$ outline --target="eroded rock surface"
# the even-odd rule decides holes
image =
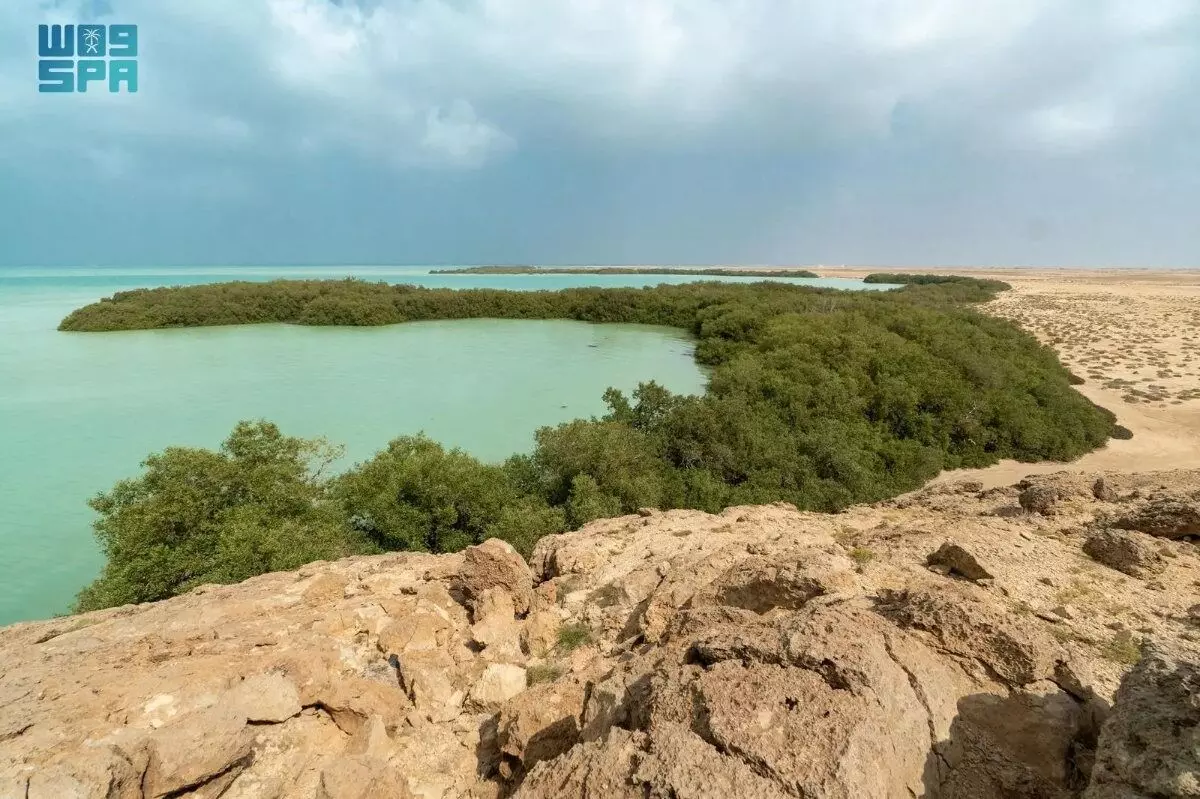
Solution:
[[[786,505],[732,508],[720,514],[651,509],[541,541],[529,565],[498,540],[452,555],[399,554],[318,564],[232,586],[206,586],[176,600],[0,629],[0,799],[199,797],[302,799],[570,797],[933,799],[1197,796],[1197,604],[1200,570],[1195,544],[1112,529],[1118,513],[1177,530],[1197,490],[1197,473],[1106,476],[1104,502],[1094,491],[1096,476],[1050,475],[1003,490],[955,483],[838,515],[801,513]],[[1024,512],[1034,488],[1055,499],[1049,508]],[[1152,653],[1130,672],[1143,643]]]
[[[1116,695],[1116,704],[1101,733],[1092,783],[1085,799],[1157,799],[1161,797],[1200,797],[1200,650],[1147,647],[1144,657],[1123,681]]]

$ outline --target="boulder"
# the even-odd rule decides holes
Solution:
[[[1016,687],[1051,678],[1057,661],[1063,659],[1064,653],[1055,641],[1039,629],[1012,619],[1001,605],[963,591],[914,589],[898,591],[887,590],[880,592],[878,610],[903,627],[922,631],[931,635],[943,650],[965,657],[978,659],[1005,684]]]
[[[246,725],[246,717],[230,706],[216,706],[189,714],[153,732],[149,740],[149,760],[143,782],[143,789],[147,799],[160,799],[198,787],[229,772],[236,772],[248,765],[252,757],[253,733]]]
[[[1148,501],[1137,508],[1117,518],[1113,525],[1119,528],[1143,532],[1153,536],[1171,539],[1177,539],[1193,536],[1200,536],[1200,501],[1179,497],[1162,497]]]
[[[457,583],[469,608],[474,612],[489,589],[502,588],[510,594],[516,614],[523,616],[529,612],[533,601],[533,573],[520,555],[511,545],[498,539],[490,539],[482,544],[467,548],[459,571]]]
[[[278,673],[252,675],[234,689],[233,703],[249,722],[262,723],[281,723],[300,713],[302,709],[298,690],[293,682]]]
[[[1141,534],[1122,530],[1106,529],[1091,533],[1083,545],[1083,552],[1098,562],[1115,570],[1136,578],[1145,579],[1163,572],[1166,568],[1166,561],[1150,541],[1140,539]]]
[[[508,702],[501,711],[498,726],[500,750],[509,763],[509,778],[519,770],[532,768],[536,763],[556,757],[570,750],[580,740],[580,720],[583,714],[587,685],[579,679],[564,679],[557,682],[536,686]]]
[[[1044,516],[1054,515],[1056,505],[1060,498],[1058,489],[1050,486],[1040,485],[1032,485],[1022,491],[1018,498],[1020,506],[1029,513],[1037,513]]]
[[[1193,649],[1169,651],[1146,646],[1139,662],[1122,681],[1111,712],[1101,731],[1091,783],[1084,799],[1160,799],[1200,796],[1200,652]]]
[[[993,575],[967,550],[955,543],[947,541],[938,550],[928,556],[927,564],[931,566],[939,566],[945,568],[951,574],[973,581],[992,579]]]
[[[492,664],[487,667],[479,679],[470,689],[469,700],[472,706],[485,710],[496,710],[504,703],[523,692],[527,686],[526,668],[509,664]]]
[[[1112,487],[1108,485],[1104,477],[1099,477],[1094,482],[1092,488],[1092,493],[1094,498],[1099,501],[1106,502],[1112,502],[1117,500],[1117,493]]]
[[[413,799],[403,773],[380,758],[369,755],[350,755],[337,758],[322,771],[315,799]]]

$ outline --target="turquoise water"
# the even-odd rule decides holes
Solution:
[[[65,612],[76,592],[96,575],[103,562],[91,534],[87,498],[136,473],[143,457],[170,445],[217,446],[239,419],[267,418],[295,436],[324,436],[347,447],[346,464],[369,457],[395,436],[423,431],[435,439],[493,461],[530,448],[536,427],[603,412],[602,393],[609,385],[629,390],[651,378],[680,393],[701,393],[705,379],[692,359],[692,344],[684,332],[668,328],[552,321],[475,320],[419,323],[381,328],[310,328],[279,325],[94,334],[57,333],[56,324],[72,309],[117,291],[139,287],[292,277],[359,277],[430,286],[547,289],[586,285],[636,286],[694,281],[689,277],[621,275],[434,275],[415,269],[6,269],[0,269],[0,624]],[[855,280],[805,280],[806,284],[861,288]]]

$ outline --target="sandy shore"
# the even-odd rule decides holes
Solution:
[[[1063,363],[1087,383],[1078,387],[1082,394],[1116,414],[1120,423],[1135,433],[1130,441],[1110,441],[1108,446],[1069,464],[1023,464],[1009,461],[990,468],[943,473],[935,482],[969,478],[982,480],[987,487],[1010,484],[1025,476],[1058,471],[1111,471],[1130,472],[1200,467],[1200,270],[960,269],[880,269],[808,267],[826,277],[861,277],[872,272],[891,271],[967,274],[1004,280],[1014,286],[983,310],[1014,321],[1057,350]]]

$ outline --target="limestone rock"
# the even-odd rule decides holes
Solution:
[[[948,541],[928,557],[927,563],[932,566],[942,566],[950,573],[972,581],[993,579],[993,575],[969,552],[958,544]]]
[[[565,679],[554,683],[536,686],[506,704],[501,711],[498,726],[500,750],[504,755],[525,769],[532,768],[536,763],[556,757],[571,749],[580,740],[580,720],[583,714],[587,685],[580,680]]]
[[[233,703],[249,722],[268,723],[282,723],[300,713],[302,709],[297,688],[291,681],[278,673],[254,675],[241,683],[234,691],[235,696]]]
[[[1099,477],[1094,482],[1092,488],[1093,497],[1097,500],[1104,502],[1114,502],[1117,498],[1117,493],[1107,482],[1104,477]]]
[[[470,608],[474,611],[488,589],[502,588],[510,594],[515,612],[522,616],[529,612],[533,599],[533,574],[524,560],[511,545],[497,539],[490,539],[480,545],[467,548],[464,552],[463,562],[458,575],[458,583]]]
[[[231,708],[218,706],[190,714],[154,732],[149,739],[149,762],[143,781],[143,789],[148,799],[159,799],[179,793],[186,789],[194,789],[230,771],[236,772],[245,767],[252,757],[252,735],[245,725],[247,718]]]
[[[1030,513],[1036,513],[1046,516],[1054,515],[1056,505],[1060,497],[1059,492],[1056,488],[1044,485],[1032,485],[1021,492],[1018,499],[1020,506]]]
[[[1200,500],[1188,497],[1167,496],[1149,500],[1138,508],[1118,517],[1113,524],[1119,528],[1143,532],[1156,537],[1176,539],[1192,536],[1200,536]]]
[[[339,758],[325,768],[322,772],[316,799],[413,799],[402,772],[376,757],[368,755],[352,755]]]
[[[1083,551],[1095,560],[1111,568],[1133,577],[1145,579],[1163,572],[1166,568],[1166,561],[1152,544],[1139,538],[1140,534],[1119,530],[1106,529],[1090,534],[1083,546]]]
[[[1193,771],[1187,740],[1196,691],[1182,654],[1157,671],[1143,663],[1097,756],[1099,730],[1129,660],[1132,631],[1174,653],[1197,634],[1200,563],[1187,544],[1155,544],[1138,532],[1116,533],[1161,549],[1168,566],[1150,584],[1082,564],[1077,531],[1112,528],[1111,513],[1195,501],[1200,471],[1105,477],[1130,501],[1114,506],[1093,501],[1093,474],[1042,475],[1036,484],[1057,491],[1053,522],[1011,508],[1023,485],[982,492],[960,483],[837,514],[803,513],[783,504],[730,508],[717,515],[681,509],[598,521],[537,543],[532,571],[500,541],[455,554],[399,553],[316,564],[231,585],[205,587],[171,600],[4,628],[0,639],[0,798],[33,799],[298,799],[393,796],[421,799],[499,799],[503,797],[767,797],[982,799],[1077,799],[1093,771],[1098,798],[1187,795]],[[997,580],[993,587],[932,576],[925,559],[937,550],[934,567]],[[858,571],[848,552],[869,551],[871,567]]]
[[[535,611],[529,615],[521,629],[520,638],[522,650],[533,657],[542,657],[548,654],[556,645],[559,631],[561,627],[561,619],[557,613],[552,611]]]
[[[1112,711],[1101,732],[1092,780],[1085,799],[1152,799],[1200,796],[1200,652],[1193,649],[1170,652],[1148,647],[1140,661],[1121,683]]]
[[[1050,637],[1036,629],[1009,619],[1001,608],[964,592],[936,591],[914,589],[899,592],[881,591],[880,611],[904,627],[928,632],[946,650],[982,661],[999,677],[1011,686],[1022,686],[1051,677],[1056,663],[1063,655],[1061,648]]]
[[[489,710],[497,709],[504,703],[523,692],[527,686],[526,668],[509,664],[493,664],[488,666],[479,679],[471,689],[469,699],[474,706]]]

